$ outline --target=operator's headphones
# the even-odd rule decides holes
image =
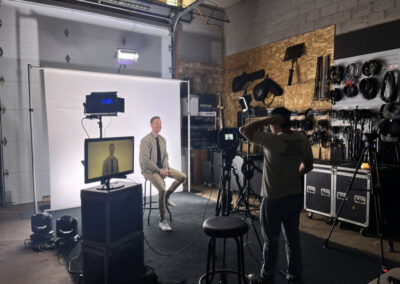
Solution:
[[[344,77],[344,68],[341,66],[331,66],[329,69],[328,73],[329,79],[333,84],[340,84]]]
[[[371,61],[367,61],[363,64],[361,69],[363,74],[368,77],[378,74],[380,72],[381,68],[382,67],[380,62],[376,60],[369,60]]]
[[[362,94],[365,99],[370,100],[375,98],[377,94],[377,82],[376,78],[372,77],[370,78],[365,78],[360,82],[359,87]]]
[[[397,98],[398,94],[396,93],[398,92],[396,84],[394,72],[392,71],[387,71],[384,76],[383,83],[380,94],[381,99],[386,102],[388,103],[390,102],[394,102]]]

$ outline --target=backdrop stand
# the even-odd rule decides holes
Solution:
[[[187,174],[188,192],[191,192],[191,157],[191,144],[190,140],[191,136],[191,129],[190,131],[191,121],[190,102],[191,97],[190,90],[190,82],[188,79],[187,84],[187,90],[188,98],[187,96],[188,101],[187,105],[188,107],[188,111],[187,109],[188,115],[188,161]]]
[[[41,70],[45,70],[47,67],[37,66],[33,66],[30,64],[27,65],[28,73],[28,84],[29,106],[30,132],[31,155],[32,177],[32,189],[33,193],[34,211],[35,214],[39,213],[37,197],[36,178],[36,174],[35,157],[34,148],[35,146],[34,141],[33,124],[34,126],[33,115],[33,110],[34,112],[32,100],[31,83],[31,70],[34,69]],[[188,146],[190,151],[190,103],[188,103],[188,111],[189,113],[188,118]],[[191,189],[190,178],[191,178],[190,167],[190,160],[191,162],[190,152],[189,153],[188,158],[189,170],[187,175],[189,181],[188,186],[188,190],[190,193]],[[190,82],[188,81],[179,80],[179,81],[188,83],[188,98],[190,101]],[[163,79],[161,78],[154,78],[157,79]]]
[[[31,156],[32,178],[32,182],[33,186],[32,188],[33,192],[34,208],[34,213],[37,214],[38,212],[37,196],[36,189],[36,183],[35,174],[36,176],[35,167],[34,145],[33,120],[33,112],[34,110],[32,106],[31,85],[31,70],[32,68],[42,70],[43,68],[35,66],[28,64],[27,69],[28,67],[28,87],[29,103],[29,107],[28,112],[29,110],[30,130],[30,134]]]

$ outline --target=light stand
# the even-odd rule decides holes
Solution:
[[[30,64],[27,65],[28,71],[28,84],[29,106],[29,110],[30,132],[30,136],[31,156],[32,178],[33,191],[34,211],[35,214],[39,213],[38,208],[37,202],[36,183],[35,177],[36,175],[35,168],[36,170],[35,164],[34,147],[34,143],[33,122],[33,112],[31,90],[31,69],[34,68],[40,69],[42,68],[34,67]]]
[[[385,264],[383,244],[383,237],[382,220],[383,218],[381,209],[380,196],[380,185],[379,172],[377,162],[377,158],[375,145],[375,141],[378,136],[376,133],[364,133],[363,139],[361,139],[365,142],[365,146],[363,149],[359,159],[352,177],[347,187],[346,192],[343,198],[342,202],[336,215],[329,234],[327,239],[324,240],[323,245],[324,248],[328,248],[328,243],[338,219],[349,192],[352,188],[353,183],[363,160],[365,153],[367,153],[370,167],[370,191],[374,202],[374,206],[377,236],[379,237],[380,241],[381,265],[381,272],[384,273],[387,271]]]

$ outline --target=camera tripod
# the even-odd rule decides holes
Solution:
[[[243,172],[244,176],[244,187],[241,186],[239,176],[236,169],[232,165],[233,158],[238,154],[223,154],[223,171],[221,179],[221,188],[219,189],[216,208],[216,216],[222,215],[223,216],[227,216],[232,215],[240,211],[240,205],[244,205],[244,219],[250,218],[250,222],[252,227],[254,231],[258,242],[262,249],[262,243],[253,221],[254,217],[251,212],[249,201],[249,195],[254,193],[251,187],[250,180],[254,174],[254,170],[250,170],[250,166],[252,162],[248,160],[245,161],[242,167],[242,171],[247,170],[247,172]],[[239,195],[234,209],[232,211],[232,202],[231,179],[231,175],[232,171],[235,177],[235,180],[239,189]],[[253,165],[254,168],[261,172],[262,171]]]
[[[381,268],[381,273],[387,272],[387,267],[386,269],[385,262],[383,244],[383,217],[381,208],[380,195],[380,183],[376,151],[375,145],[375,141],[378,136],[376,133],[364,133],[363,138],[365,145],[362,151],[354,172],[352,177],[348,185],[344,196],[341,204],[333,222],[328,238],[324,240],[323,245],[324,249],[328,247],[328,243],[341,212],[344,204],[347,198],[349,192],[352,188],[353,183],[359,170],[365,154],[367,155],[368,160],[369,164],[370,178],[370,188],[369,190],[372,196],[375,214],[376,229],[377,235],[380,240]],[[389,240],[390,247],[393,243]]]
[[[262,173],[262,170],[255,166],[251,159],[245,156],[244,161],[241,169],[244,178],[243,185],[239,193],[238,199],[232,213],[236,213],[240,211],[240,206],[244,207],[244,212],[246,217],[253,217],[250,212],[255,210],[250,208],[249,198],[251,194],[252,195],[254,196],[256,195],[253,190],[251,186],[251,180],[254,175],[254,170],[256,170],[260,173]]]
[[[232,201],[231,180],[231,173],[233,172],[238,187],[241,193],[242,189],[240,183],[239,176],[236,170],[232,165],[233,158],[236,156],[236,153],[223,153],[222,159],[223,165],[223,170],[221,178],[221,186],[218,193],[216,208],[216,216],[227,216],[231,215],[232,209]]]

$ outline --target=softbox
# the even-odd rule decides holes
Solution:
[[[265,79],[254,87],[253,92],[254,99],[257,101],[264,101],[265,98],[269,97],[269,93],[271,93],[276,96],[280,96],[283,94],[283,90],[280,85],[279,85],[274,81],[269,78],[265,78]]]

